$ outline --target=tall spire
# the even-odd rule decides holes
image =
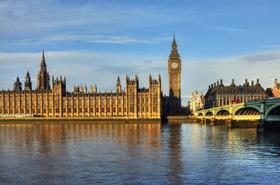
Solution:
[[[120,77],[118,76],[117,80],[117,84],[120,84]]]
[[[172,47],[172,49],[170,55],[170,57],[180,57],[179,53],[178,53],[176,40],[175,33],[173,36]]]
[[[46,67],[45,59],[44,50],[42,52],[41,67]]]
[[[47,73],[47,68],[45,60],[44,49],[42,52],[42,57],[41,61],[40,70],[37,77],[37,90],[48,90],[50,89],[49,80],[50,80],[48,72]]]
[[[175,49],[177,48],[177,46],[175,34],[173,36],[172,48]]]

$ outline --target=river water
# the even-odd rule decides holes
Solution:
[[[155,124],[0,124],[0,184],[39,184],[48,184],[55,185],[65,184],[69,185],[74,184],[145,184],[149,185],[156,184],[280,184],[280,134],[257,134],[256,129],[227,129],[223,127],[194,124],[161,125]]]

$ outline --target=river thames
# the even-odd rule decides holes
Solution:
[[[171,125],[149,124],[0,124],[0,184],[39,184],[48,184],[55,185],[65,184],[69,185],[74,184],[181,184],[280,184],[280,134],[257,134],[256,129],[229,129],[219,126],[214,127],[197,124],[177,124]]]

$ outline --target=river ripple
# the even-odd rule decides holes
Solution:
[[[145,124],[0,124],[0,184],[49,184],[56,185],[65,184],[69,185],[74,184],[188,184],[280,184],[280,134],[257,134],[256,129],[227,129],[223,127],[213,127],[196,124],[168,125],[151,124]]]

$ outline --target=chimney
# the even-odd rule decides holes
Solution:
[[[220,79],[220,85],[223,85],[223,81],[224,80]]]
[[[217,82],[217,86],[219,86],[220,85],[218,79]]]
[[[245,80],[245,84],[247,87],[248,83],[248,80],[246,78]]]
[[[278,85],[278,79],[274,79],[274,87],[277,87]]]
[[[256,81],[256,85],[260,85],[259,80],[258,78]]]
[[[252,79],[251,84],[253,87],[254,85],[254,81]]]

